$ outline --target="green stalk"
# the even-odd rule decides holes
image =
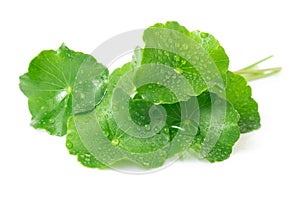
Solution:
[[[235,72],[237,74],[239,74],[243,76],[248,80],[246,81],[250,81],[259,79],[274,75],[275,74],[281,71],[281,68],[279,67],[277,68],[271,68],[255,70],[247,70]]]
[[[257,67],[257,65],[273,57],[273,55],[271,55],[265,58],[250,65],[237,71],[237,72],[250,69]]]
[[[235,71],[235,73],[243,76],[248,81],[256,80],[259,79],[271,76],[281,71],[281,67],[262,69],[253,69],[259,66],[257,65],[269,59],[274,56],[271,55],[263,59],[248,66],[237,71]]]

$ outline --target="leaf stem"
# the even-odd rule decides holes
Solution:
[[[257,65],[273,57],[273,55],[271,55],[267,57],[252,64],[248,66],[237,71],[237,72],[240,71],[251,69],[257,67]]]
[[[234,73],[244,76],[247,80],[248,81],[256,80],[259,79],[274,75],[275,74],[281,71],[281,68],[279,67],[275,68],[260,69],[256,70],[240,70]]]
[[[243,76],[248,81],[256,80],[259,79],[274,75],[275,74],[281,71],[281,67],[270,68],[262,69],[253,69],[259,66],[257,65],[273,57],[272,55],[263,59],[248,66],[239,70],[234,72],[235,73]]]

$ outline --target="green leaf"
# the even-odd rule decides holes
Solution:
[[[170,148],[168,152],[168,157],[171,157],[179,153],[181,153],[187,150],[193,142],[198,130],[200,114],[199,109],[198,101],[196,97],[192,97],[187,101],[181,102],[174,104],[168,104],[164,105],[168,116],[167,121],[167,126],[171,139]]]
[[[97,161],[105,166],[109,166],[109,167],[118,161],[127,157],[121,152],[119,147],[117,147],[119,143],[114,136],[114,135],[118,130],[113,122],[111,106],[110,101],[113,89],[116,87],[117,82],[123,74],[128,72],[128,71],[132,70],[132,64],[128,63],[121,68],[116,69],[109,77],[106,94],[102,100],[92,112],[80,114],[73,117],[74,124],[70,123],[69,122],[67,139],[69,134],[76,132],[79,137],[80,141],[77,141],[77,143],[81,143],[89,153],[92,156],[88,158]],[[71,154],[80,156],[79,151],[74,151],[76,152],[69,151]],[[91,165],[86,165],[83,163],[81,163],[88,167]]]
[[[247,85],[247,81],[241,76],[237,74],[235,74],[231,72],[227,72],[227,80],[226,93],[226,97],[231,103],[238,112],[240,116],[239,124],[241,133],[244,133],[252,131],[260,128],[260,116],[258,110],[258,105],[255,100],[251,97],[252,93],[250,86]]]
[[[92,168],[96,168],[103,169],[107,168],[107,166],[97,160],[86,148],[81,141],[76,128],[74,121],[72,117],[70,117],[68,124],[68,130],[66,140],[66,146],[68,149],[70,154],[73,155],[77,155],[77,157],[78,161],[84,165],[84,166]]]
[[[80,139],[85,148],[90,153],[88,159],[93,161],[96,160],[100,163],[107,166],[111,166],[115,163],[125,159],[132,161],[145,168],[152,168],[162,166],[167,156],[168,143],[169,139],[169,135],[161,133],[156,134],[150,137],[137,137],[131,126],[132,124],[128,122],[128,129],[123,130],[119,127],[120,123],[115,120],[114,116],[114,112],[118,111],[112,103],[112,100],[115,90],[118,86],[120,79],[124,77],[133,70],[133,66],[131,63],[127,63],[121,68],[116,70],[110,75],[106,94],[103,99],[93,112],[79,114],[74,116],[75,126],[69,125],[68,134],[77,131]],[[142,116],[154,105],[141,100],[133,100],[128,96],[128,102],[124,101],[122,92],[121,95],[116,98],[118,107],[121,107],[120,103],[128,106],[129,117],[132,117],[132,121],[140,121]],[[139,125],[138,127],[148,129],[145,125],[149,125],[146,117]],[[78,154],[79,158],[81,154],[75,152],[72,154]],[[153,120],[153,116],[150,115],[150,120]],[[84,165],[89,167],[89,164],[83,163]],[[127,120],[127,116],[122,116]]]
[[[131,73],[134,74],[134,69],[132,64],[128,63],[121,68],[114,71],[110,77],[107,92],[105,98],[96,109],[96,111],[100,125],[106,134],[107,137],[111,142],[116,141],[116,147],[130,160],[144,167],[149,168],[157,167],[163,164],[166,158],[167,152],[165,149],[168,148],[169,135],[160,134],[160,129],[151,125],[164,122],[158,117],[164,113],[156,113],[161,111],[152,103],[145,102],[144,100],[133,100],[126,91],[134,91],[134,86],[132,83],[132,78]],[[147,115],[152,108],[154,113]],[[134,123],[138,121],[140,123]],[[157,158],[154,161],[153,158]]]
[[[192,98],[186,102],[182,102],[174,104],[164,105],[165,108],[168,114],[167,124],[170,124],[170,129],[173,134],[171,145],[169,152],[169,157],[185,151],[190,147],[200,154],[199,156],[203,157],[211,162],[220,161],[227,159],[231,153],[232,147],[238,139],[240,134],[238,125],[239,115],[232,105],[222,98],[215,94],[207,92],[204,92],[193,101]],[[190,120],[186,121],[185,119],[188,114]],[[198,122],[194,121],[198,118]]]
[[[191,33],[193,38],[201,45],[201,47],[205,49],[220,71],[222,75],[226,75],[227,70],[229,65],[229,59],[224,49],[220,44],[218,40],[212,35],[208,33],[197,30]]]
[[[228,66],[228,58],[224,50],[216,39],[211,35],[197,31],[190,33],[185,27],[181,26],[176,22],[168,22],[165,24],[157,24],[145,30],[144,34],[145,48],[143,52],[142,64],[136,75],[135,84],[139,93],[147,100],[157,103],[175,103],[179,101],[184,101],[188,100],[190,96],[197,96],[208,89],[220,88],[224,88],[226,73]],[[219,90],[213,91],[218,93]]]
[[[231,104],[225,100],[212,93],[208,93],[206,92],[197,97],[200,111],[199,129],[191,148],[198,152],[201,157],[203,157],[211,162],[220,161],[227,159],[231,155],[232,147],[238,139],[240,135],[239,127],[238,125],[239,115]]]
[[[28,72],[20,77],[20,88],[24,94],[28,97],[28,104],[32,117],[31,125],[35,128],[47,130],[50,134],[55,135],[62,136],[66,134],[68,118],[75,113],[84,112],[94,109],[95,105],[100,101],[105,91],[108,72],[107,68],[97,62],[92,56],[78,52],[73,51],[62,45],[57,51],[51,50],[42,51],[39,55],[32,60],[29,66]],[[93,96],[88,96],[88,94],[97,94]]]

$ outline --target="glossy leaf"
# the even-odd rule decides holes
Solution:
[[[137,73],[135,82],[138,88],[138,92],[147,100],[157,103],[175,103],[179,101],[184,101],[188,100],[190,96],[197,96],[208,89],[212,90],[216,88],[224,88],[229,60],[224,50],[213,36],[198,31],[194,32],[190,32],[184,27],[175,22],[168,22],[165,24],[157,24],[145,30],[144,34],[145,48],[143,52],[142,64]],[[213,91],[218,92],[219,90]]]
[[[77,157],[78,161],[84,165],[84,166],[92,168],[96,168],[103,169],[107,168],[107,166],[97,160],[86,148],[81,141],[76,128],[73,118],[71,117],[69,120],[68,127],[68,131],[66,139],[66,146],[68,149],[70,154],[73,155],[77,155]]]
[[[260,116],[258,110],[258,105],[256,101],[250,96],[252,96],[252,92],[250,86],[247,85],[247,82],[244,77],[241,76],[237,74],[235,74],[231,72],[227,72],[227,83],[228,81],[226,88],[226,97],[231,103],[238,112],[240,116],[239,124],[240,128],[240,131],[243,133],[249,132],[260,128]]]
[[[200,108],[200,114],[199,131],[192,146],[191,147],[203,157],[211,162],[222,161],[228,158],[232,152],[232,148],[235,143],[239,138],[240,134],[238,123],[239,119],[239,114],[230,103],[214,94],[205,93],[199,96],[198,95],[198,100]],[[225,108],[225,112],[221,111]]]
[[[24,94],[28,97],[28,101],[29,109],[32,115],[31,125],[35,128],[48,130],[49,134],[61,136],[66,134],[68,118],[75,113],[88,111],[94,109],[95,105],[100,101],[105,91],[108,72],[107,68],[97,62],[92,56],[78,52],[73,51],[62,45],[57,51],[51,50],[42,51],[39,55],[32,60],[29,66],[28,72],[20,77],[20,88]],[[91,94],[91,90],[95,96],[89,96],[86,94]]]

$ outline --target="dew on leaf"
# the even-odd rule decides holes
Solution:
[[[105,131],[103,132],[104,136],[108,137],[109,136],[109,132],[107,131]]]
[[[114,138],[111,142],[112,145],[114,146],[118,146],[120,142],[121,141],[117,138]]]
[[[113,105],[115,106],[112,106],[112,110],[114,111],[118,111],[119,110],[117,106]]]
[[[51,120],[50,118],[48,122],[51,124],[54,124],[55,122],[55,120],[51,118]]]
[[[202,32],[201,31],[200,36],[203,38],[207,38],[208,37],[208,33]]]
[[[69,149],[73,148],[73,144],[69,141],[66,142],[66,147]]]
[[[72,88],[69,86],[66,88],[67,94],[71,94],[72,92]]]
[[[179,74],[183,73],[183,70],[181,68],[177,67],[174,69],[176,73],[177,72]]]
[[[170,128],[166,127],[165,126],[164,131],[166,134],[169,134],[169,129]]]
[[[149,124],[147,124],[143,127],[145,127],[145,130],[149,131],[151,128]]]

